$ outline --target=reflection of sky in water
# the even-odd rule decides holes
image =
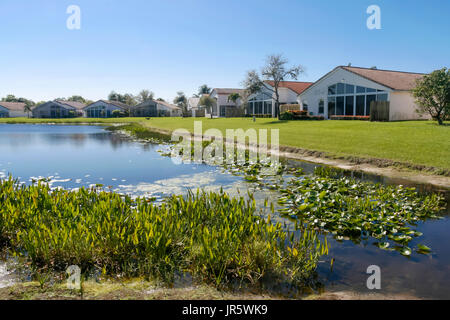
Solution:
[[[224,172],[219,168],[205,165],[187,164],[175,165],[170,158],[161,156],[158,152],[163,146],[131,141],[105,131],[101,127],[87,126],[11,125],[0,125],[0,179],[10,174],[26,183],[30,183],[32,178],[51,177],[51,186],[72,189],[100,184],[106,187],[111,186],[114,191],[135,196],[150,196],[159,198],[171,194],[182,194],[190,190],[203,189],[209,191],[217,191],[221,189],[233,196],[247,196],[247,190],[253,191],[258,204],[262,206],[265,198],[276,202],[278,195],[271,191],[254,189],[254,185],[244,182],[242,178]],[[450,219],[421,223],[418,229],[425,234],[414,242],[429,245],[435,252],[432,256],[414,255],[410,260],[395,253],[386,252],[376,248],[370,242],[365,245],[355,245],[348,241],[341,243],[330,240],[330,256],[325,259],[336,258],[332,274],[329,269],[329,263],[322,263],[319,268],[320,278],[325,280],[328,289],[337,290],[355,290],[370,294],[365,285],[368,276],[365,272],[368,266],[374,264],[380,266],[382,271],[382,289],[379,293],[409,293],[422,297],[450,298],[450,239]],[[309,172],[314,168],[314,164],[298,163]],[[376,182],[405,183],[402,181],[383,181]],[[274,220],[285,222],[282,218],[274,216]],[[374,180],[376,177],[363,177]]]

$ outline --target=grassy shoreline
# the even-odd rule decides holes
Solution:
[[[214,127],[224,133],[228,129],[279,129],[281,150],[294,155],[324,159],[335,159],[345,161],[352,164],[367,164],[382,168],[391,167],[395,169],[404,169],[431,174],[446,176],[450,176],[450,126],[441,126],[429,121],[417,121],[386,123],[359,121],[280,121],[273,119],[258,119],[254,122],[248,118],[225,119],[186,118],[152,118],[148,120],[144,118],[119,118],[97,119],[88,118],[56,119],[2,118],[0,123],[17,124],[23,123],[38,124],[99,124],[103,125],[126,124],[135,124],[142,133],[146,130],[164,134],[168,134],[179,128],[187,129],[191,134],[194,130],[194,121],[202,121],[203,132]]]

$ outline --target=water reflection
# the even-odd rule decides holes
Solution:
[[[139,196],[163,197],[173,193],[178,194],[199,188],[209,191],[217,191],[221,189],[232,195],[247,195],[247,191],[254,192],[257,203],[261,208],[266,197],[275,203],[279,195],[275,191],[261,190],[254,185],[244,182],[242,178],[224,172],[220,168],[194,164],[185,164],[175,165],[170,158],[162,157],[157,151],[166,147],[164,146],[132,141],[119,135],[107,132],[102,127],[86,126],[14,125],[0,125],[0,179],[10,174],[26,183],[41,177],[50,177],[52,186],[73,189],[101,184],[118,192]],[[349,241],[340,243],[328,237],[330,245],[330,254],[319,266],[318,277],[325,285],[326,290],[338,291],[347,290],[356,290],[363,293],[369,292],[365,285],[368,276],[365,271],[370,264],[380,265],[382,272],[382,293],[390,294],[395,293],[410,294],[426,298],[450,298],[450,280],[447,276],[450,270],[450,232],[450,219],[421,223],[418,228],[424,235],[414,240],[413,247],[418,243],[429,245],[434,252],[431,256],[415,255],[409,259],[400,255],[375,248],[370,241],[356,245]],[[402,184],[406,186],[416,186],[405,180],[394,179],[356,172],[345,172],[342,174],[362,180],[386,184]],[[312,173],[318,164],[289,160],[288,165],[302,168],[308,173]],[[418,185],[419,189],[424,192],[433,192],[438,189],[425,185]],[[335,258],[333,270],[330,270],[330,258]],[[283,218],[276,216],[274,220],[286,222]]]

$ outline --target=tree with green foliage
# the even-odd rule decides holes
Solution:
[[[240,98],[241,100],[241,95],[238,93],[231,93],[230,95],[229,93],[228,99],[227,97],[228,102],[233,102],[236,106],[238,101]]]
[[[31,111],[31,108],[36,105],[35,104],[34,101],[24,98],[19,98],[15,97],[15,95],[10,94],[5,97],[1,99],[1,101],[6,102],[14,102],[25,103],[27,108],[28,107],[29,107]],[[25,112],[27,112],[26,110]]]
[[[24,112],[26,112],[28,117],[29,118],[30,118],[30,114],[32,111],[32,107],[31,105],[27,105],[27,103],[24,107]]]
[[[108,100],[113,101],[117,101],[126,104],[130,106],[133,106],[137,104],[137,102],[135,98],[132,94],[127,93],[125,94],[121,94],[117,93],[114,91],[113,91],[109,94],[108,99]]]
[[[137,102],[142,103],[147,101],[155,99],[154,98],[154,93],[151,91],[147,90],[143,90],[139,92],[139,93],[136,97]]]
[[[427,113],[441,125],[442,125],[445,120],[450,118],[450,70],[446,68],[433,71],[431,74],[425,75],[417,81],[417,85],[413,90],[413,96],[415,97],[418,107],[417,111],[419,114],[423,114]]]
[[[200,98],[198,105],[207,109],[210,116],[212,119],[213,107],[215,106],[216,102],[214,99],[207,95],[205,95]]]
[[[210,94],[212,90],[212,89],[205,84],[200,87],[199,86],[199,90],[198,95],[201,96],[205,94]]]
[[[183,116],[187,116],[188,114],[187,106],[188,100],[185,94],[181,91],[180,91],[176,93],[178,94],[177,95],[172,102],[182,109],[182,112]]]
[[[86,104],[86,99],[85,99],[81,96],[78,95],[74,95],[72,96],[68,98],[67,97],[67,101],[68,101],[78,102]]]

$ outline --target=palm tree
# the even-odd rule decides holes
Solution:
[[[175,104],[182,109],[183,117],[188,114],[187,105],[187,98],[184,93],[185,92],[180,91],[176,93],[178,94],[177,95],[173,101],[174,103]]]
[[[228,102],[232,101],[237,107],[237,101],[242,98],[241,97],[239,93],[231,93],[228,97]]]
[[[26,112],[28,116],[29,119],[30,117],[30,112],[32,112],[32,106],[28,104],[27,103],[24,107],[24,112]]]
[[[203,85],[199,88],[199,95],[201,96],[205,94],[210,94],[212,90],[212,89],[205,84]]]
[[[200,98],[198,105],[206,108],[210,114],[210,115],[212,119],[212,109],[216,102],[214,99],[209,96],[204,96]]]

